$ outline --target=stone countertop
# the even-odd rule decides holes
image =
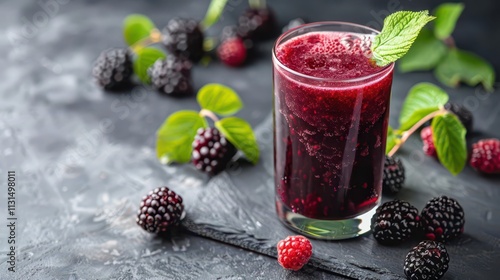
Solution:
[[[99,1],[43,0],[39,1],[10,1],[0,4],[1,51],[0,116],[0,172],[16,171],[17,251],[17,272],[9,273],[6,266],[7,231],[0,231],[0,279],[333,279],[345,276],[368,279],[402,277],[403,256],[397,264],[389,255],[400,255],[409,248],[379,248],[370,236],[343,242],[330,242],[335,254],[344,254],[345,259],[337,259],[337,267],[324,270],[309,266],[299,272],[285,272],[267,252],[272,238],[260,242],[248,237],[253,233],[261,234],[254,226],[261,219],[273,220],[265,211],[255,213],[247,208],[240,211],[244,223],[237,225],[234,219],[210,222],[208,203],[196,208],[201,199],[229,187],[227,199],[231,201],[246,193],[252,178],[259,178],[253,187],[269,190],[271,156],[267,152],[256,167],[243,166],[239,173],[228,172],[210,180],[187,165],[161,166],[154,156],[155,131],[169,114],[181,109],[197,109],[195,98],[172,99],[163,97],[144,87],[136,87],[131,93],[117,94],[104,93],[91,82],[90,71],[94,60],[105,48],[122,46],[121,24],[124,17],[132,12],[149,15],[160,28],[174,15],[202,19],[209,1]],[[400,153],[408,170],[407,188],[397,197],[409,200],[420,209],[431,196],[448,194],[459,199],[466,211],[466,234],[450,246],[452,262],[445,279],[496,279],[500,269],[495,263],[500,257],[500,177],[481,176],[468,167],[458,177],[452,177],[435,161],[422,155],[419,138],[414,136]],[[272,40],[258,45],[255,59],[242,68],[228,68],[215,61],[206,67],[198,66],[193,70],[194,84],[197,89],[207,83],[217,82],[229,85],[240,94],[245,106],[240,115],[256,127],[263,150],[268,151],[272,144],[269,137],[272,90],[270,51]],[[432,1],[331,1],[269,0],[283,26],[290,19],[301,16],[313,21],[334,19],[364,24],[377,23],[391,9],[433,9]],[[180,230],[166,236],[152,236],[135,225],[135,212],[142,196],[151,189],[161,185],[169,185],[184,197],[189,211],[186,228],[211,237],[205,238]],[[500,6],[492,1],[465,1],[466,8],[454,36],[458,46],[476,52],[490,61],[499,73],[500,21],[496,13]],[[500,92],[486,93],[479,88],[448,89],[452,100],[465,105],[472,110],[476,121],[470,142],[487,137],[500,137]],[[391,123],[396,123],[403,99],[411,86],[420,81],[436,82],[431,73],[395,74],[391,110]],[[221,21],[208,32],[215,35],[224,26],[234,22],[247,1],[230,1]],[[249,204],[256,202],[258,195],[249,192]],[[278,232],[287,233],[279,224],[271,224]],[[6,211],[0,210],[0,220],[6,223]],[[381,250],[387,250],[385,259],[375,255]],[[0,202],[8,199],[4,190],[0,195]],[[264,191],[263,202],[273,198]],[[240,175],[242,181],[232,180]]]

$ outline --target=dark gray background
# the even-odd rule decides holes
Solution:
[[[7,170],[15,170],[17,175],[18,249],[18,272],[7,275],[5,259],[6,248],[5,211],[0,209],[1,279],[318,279],[341,278],[313,267],[294,273],[282,270],[273,258],[184,232],[176,232],[172,236],[156,237],[148,234],[135,225],[135,212],[141,197],[155,186],[168,185],[184,196],[189,214],[185,225],[193,231],[269,254],[276,235],[291,234],[279,224],[272,213],[271,124],[269,116],[272,105],[270,41],[258,45],[256,58],[242,69],[227,68],[214,61],[208,67],[197,66],[193,74],[196,89],[212,81],[232,86],[241,96],[246,106],[239,115],[256,127],[263,155],[258,167],[238,166],[211,181],[190,166],[161,166],[154,157],[155,131],[169,114],[181,109],[198,109],[194,98],[176,99],[162,97],[146,88],[138,87],[131,93],[118,95],[105,93],[95,87],[90,78],[91,63],[103,49],[122,46],[121,25],[123,18],[130,13],[146,13],[161,28],[173,15],[202,19],[209,1],[83,1],[59,0],[56,12],[47,14],[40,4],[53,1],[10,1],[0,3],[0,51],[1,73],[0,92],[0,170],[4,179]],[[500,269],[496,263],[500,257],[500,209],[497,202],[500,195],[500,181],[498,177],[481,176],[468,167],[458,177],[452,177],[435,161],[422,155],[419,138],[414,136],[400,153],[408,170],[407,187],[398,197],[412,201],[419,209],[433,196],[447,194],[457,198],[466,210],[466,235],[448,246],[453,261],[445,279],[496,279]],[[396,248],[380,247],[370,236],[344,242],[316,243],[321,254],[313,265],[335,263],[328,270],[358,278],[395,278],[402,275],[403,256],[413,243]],[[312,21],[339,20],[367,24],[386,15],[389,1],[323,1],[268,1],[278,14],[280,25],[297,16],[303,16]],[[498,51],[500,34],[499,5],[494,1],[465,1],[466,9],[458,24],[455,40],[458,46],[476,52],[491,61],[496,70],[500,70]],[[500,98],[498,90],[489,95],[479,88],[448,89],[452,99],[465,105],[473,111],[476,121],[471,141],[486,137],[500,137]],[[403,98],[413,84],[423,81],[436,82],[431,73],[396,74],[393,87],[391,122],[395,125]],[[233,23],[247,1],[230,0],[222,21],[208,32],[216,35],[222,26]],[[391,1],[401,9],[431,9],[437,4],[432,1],[402,1]],[[0,207],[5,208],[6,190],[0,193]]]

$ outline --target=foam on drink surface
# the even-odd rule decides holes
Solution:
[[[370,48],[373,37],[372,35],[338,32],[313,32],[295,37],[285,42],[278,47],[276,51],[276,55],[279,61],[289,68],[300,73],[321,78],[350,79],[368,75],[380,71],[380,67],[377,66],[370,60],[371,54]]]

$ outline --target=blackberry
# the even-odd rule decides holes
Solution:
[[[385,203],[378,207],[375,214],[372,218],[372,231],[376,240],[382,243],[389,244],[395,244],[400,243],[410,238],[418,229],[420,225],[420,218],[418,214],[418,210],[408,202],[399,200],[393,200]]]
[[[477,170],[486,173],[492,174],[496,173],[500,173],[500,139],[485,139],[473,144],[472,149],[472,154],[470,160],[470,165]]]
[[[421,223],[427,239],[445,242],[456,237],[462,233],[464,229],[464,225],[465,221],[463,208],[461,206],[455,199],[444,196],[434,198],[427,203],[421,212]]]
[[[190,60],[193,62],[197,62],[204,56],[203,46],[204,36],[197,21],[191,19],[175,18],[169,21],[167,25],[163,30],[162,42],[169,51],[173,54]]]
[[[173,226],[178,224],[183,214],[184,209],[183,200],[181,197],[167,187],[162,187],[155,189],[142,199],[136,220],[137,224],[147,231],[153,233],[164,232],[168,230]]]
[[[193,163],[197,169],[205,172],[211,175],[215,175],[224,170],[227,164],[235,154],[237,150],[216,128],[210,128],[206,129],[200,128],[197,133],[194,140],[193,145],[192,159]]]
[[[287,25],[283,27],[282,31],[283,33],[289,30],[302,25],[306,23],[306,20],[305,20],[301,18],[294,18],[296,19],[292,19]]]
[[[405,170],[403,164],[399,158],[395,158],[388,156],[385,157],[383,176],[383,192],[387,194],[394,194],[398,193],[401,189],[404,183],[405,179]]]
[[[450,111],[456,115],[459,119],[468,132],[472,131],[473,127],[473,117],[472,112],[463,106],[456,103],[450,102],[448,102],[444,107],[445,109]]]
[[[437,154],[435,146],[433,142],[432,131],[431,127],[424,127],[421,131],[420,135],[423,142],[423,150],[426,155],[434,157],[437,157]]]
[[[276,23],[275,17],[273,12],[268,8],[249,8],[239,17],[238,24],[241,33],[247,34],[248,38],[255,40],[263,40],[271,38],[275,35]]]
[[[446,272],[448,270],[449,256],[445,247],[444,244],[433,241],[426,240],[421,242],[415,247],[410,250],[406,257],[404,265],[404,272],[408,280],[436,280],[441,278]]]
[[[133,73],[132,62],[127,49],[110,49],[101,53],[95,62],[92,72],[94,78],[95,78],[98,85],[106,90],[119,90],[127,88],[131,85],[131,78]]]
[[[174,95],[179,96],[193,94],[193,89],[191,79],[191,70],[192,66],[191,62],[185,59],[169,55],[165,60],[157,60],[148,70],[148,74],[151,79],[151,86],[161,93],[168,95]]]

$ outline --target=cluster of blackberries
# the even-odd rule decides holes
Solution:
[[[500,173],[500,139],[483,139],[473,144],[469,162],[470,165],[477,170],[483,173],[489,174]],[[449,101],[444,107],[451,112],[456,115],[466,129],[468,133],[472,131],[473,127],[473,113],[463,106]],[[422,129],[420,135],[423,142],[423,150],[426,155],[433,157],[438,157],[433,138],[432,128],[429,126]]]
[[[191,71],[192,65],[200,61],[205,55],[204,45],[205,37],[199,22],[193,19],[175,18],[170,20],[161,32],[161,42],[168,51],[170,55],[165,59],[157,61],[148,71],[148,75],[154,88],[164,94],[181,96],[191,94],[193,90],[191,79]],[[240,16],[236,25],[225,27],[222,32],[219,45],[217,49],[217,55],[224,64],[235,67],[243,64],[247,59],[249,50],[254,46],[254,42],[272,38],[276,31],[276,19],[271,9],[267,7],[260,8],[248,8]],[[92,73],[99,86],[109,91],[114,91],[126,89],[133,85],[132,79],[133,75],[132,51],[125,49],[112,49],[102,52],[95,63]]]
[[[409,252],[406,258],[404,268],[405,273],[409,279],[439,279],[445,273],[448,268],[449,257],[444,246],[441,242],[446,242],[460,235],[463,231],[465,222],[463,209],[459,203],[454,199],[446,196],[441,196],[432,199],[425,205],[420,214],[417,209],[408,202],[399,200],[390,201],[385,203],[378,207],[375,214],[372,219],[372,231],[373,235],[378,242],[391,245],[398,244],[410,239],[412,237],[418,236],[423,232],[425,240]]]
[[[165,47],[170,53],[167,58],[157,60],[147,71],[153,88],[166,95],[175,95],[179,96],[191,94],[193,90],[191,79],[191,72],[192,64],[197,62],[203,57],[203,34],[197,22],[193,20],[181,19],[171,19],[163,30],[162,35],[162,42]],[[106,90],[113,91],[126,89],[133,84],[132,79],[133,75],[132,51],[125,49],[113,49],[102,52],[96,61],[92,73],[98,85]]]

